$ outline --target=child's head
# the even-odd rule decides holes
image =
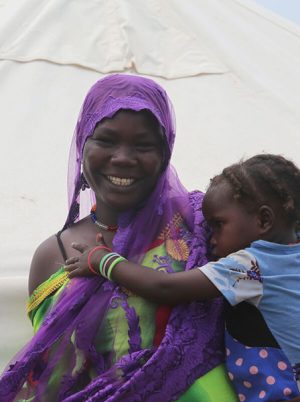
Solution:
[[[204,200],[203,209],[204,215],[212,229],[212,237],[211,242],[214,254],[220,257],[226,256],[230,253],[246,247],[253,241],[260,239],[281,243],[288,243],[296,240],[295,230],[297,222],[300,218],[300,170],[290,161],[278,155],[262,154],[225,168],[221,174],[216,176],[212,179]]]

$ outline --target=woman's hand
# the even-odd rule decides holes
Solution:
[[[79,256],[72,257],[66,260],[65,265],[65,271],[69,273],[69,278],[78,277],[87,277],[94,276],[99,273],[98,268],[101,258],[109,252],[109,250],[104,241],[103,236],[99,233],[96,237],[96,242],[95,246],[91,247],[85,244],[81,243],[72,243],[73,248],[82,254]],[[104,248],[97,248],[99,247],[106,247]],[[93,252],[94,248],[96,250]]]

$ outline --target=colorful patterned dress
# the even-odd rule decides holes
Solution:
[[[94,342],[97,352],[108,356],[106,369],[122,357],[132,352],[133,347],[129,341],[129,335],[128,316],[134,311],[138,319],[136,330],[139,344],[134,350],[157,347],[163,338],[171,310],[168,306],[159,306],[133,294],[125,289],[121,289],[121,297],[115,300],[108,310],[103,324],[97,333]],[[181,402],[233,402],[238,400],[232,389],[227,374],[223,365],[219,365],[197,380],[179,400]],[[29,300],[28,311],[35,333],[39,329],[47,314],[56,303],[65,288],[71,285],[74,280],[69,280],[66,273],[62,267],[45,282],[40,285],[33,293]],[[190,239],[186,237],[186,231],[182,230],[185,234],[179,243],[181,248],[180,252],[173,241],[165,238],[165,232],[161,235],[146,254],[142,264],[151,268],[169,273],[182,271],[188,256]],[[49,394],[52,402],[59,400],[57,396],[64,370],[64,365],[68,363],[67,350],[64,359],[59,362],[48,383]],[[89,375],[81,379],[82,383],[78,387],[78,391],[96,376],[96,369],[91,362],[86,360],[78,349],[76,367],[77,372],[83,371]],[[34,396],[34,389],[39,380],[32,371],[26,386],[30,391],[27,400],[30,400],[30,394]],[[183,223],[179,220],[178,231],[180,231]],[[75,342],[76,334],[73,334],[74,338],[71,342]],[[162,395],[162,402],[166,401]],[[82,369],[88,367],[88,371]]]

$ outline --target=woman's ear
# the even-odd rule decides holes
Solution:
[[[259,207],[258,216],[259,220],[259,224],[261,232],[261,234],[265,234],[271,230],[273,228],[275,216],[273,209],[269,206],[267,205],[263,205]]]

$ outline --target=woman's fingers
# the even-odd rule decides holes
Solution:
[[[81,243],[76,243],[74,242],[71,244],[72,248],[73,248],[82,253],[84,253],[89,247],[88,245]]]

